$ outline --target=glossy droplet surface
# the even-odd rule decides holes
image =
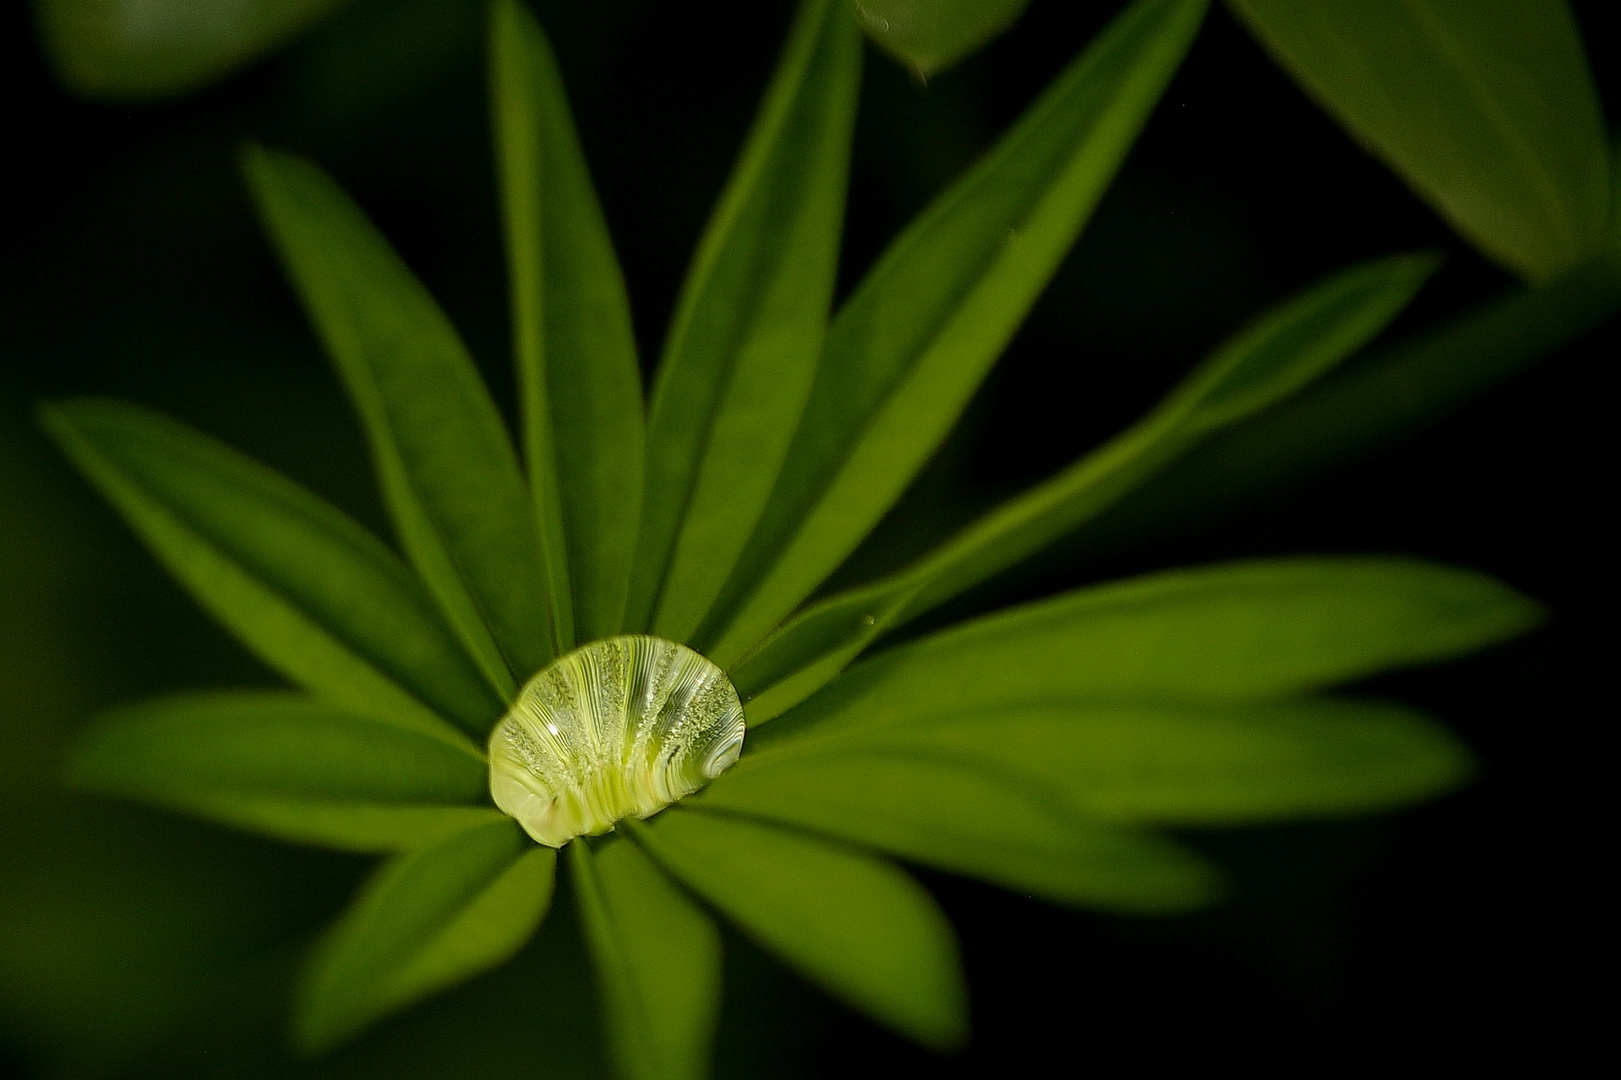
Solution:
[[[605,833],[626,816],[645,818],[698,789],[731,766],[741,753],[745,727],[742,705],[723,670],[687,647],[652,636],[621,636],[594,642],[559,658],[528,682],[489,739],[490,791],[496,804],[540,843],[559,848],[575,836]]]

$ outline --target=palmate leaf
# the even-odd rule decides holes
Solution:
[[[629,1080],[700,1080],[707,1075],[711,1040],[718,1013],[721,981],[721,944],[716,925],[633,844],[612,838],[593,853],[582,840],[570,844],[572,878],[598,974],[610,1048],[621,1075]]]
[[[44,426],[164,563],[209,611],[271,666],[315,693],[341,706],[462,746],[467,743],[441,716],[480,736],[502,711],[500,703],[406,567],[361,527],[296,484],[191,429],[134,406],[83,400],[50,406],[43,413]]]
[[[460,339],[430,295],[338,186],[315,166],[292,157],[255,149],[248,154],[247,171],[264,223],[364,422],[387,503],[406,553],[491,684],[504,697],[553,655],[553,635],[546,608],[547,589],[533,518],[510,438]]]
[[[753,535],[693,644],[726,669],[789,614],[852,550],[892,505],[948,430],[1076,238],[1193,39],[1206,6],[1199,0],[1140,0],[1114,21],[1051,86],[981,164],[946,192],[898,238],[838,313],[828,334],[816,379],[782,472]]]
[[[1232,5],[1282,66],[1350,132],[1379,156],[1486,255],[1530,280],[1540,281],[1569,268],[1595,249],[1603,232],[1609,168],[1597,92],[1586,64],[1578,29],[1564,0],[1520,0],[1514,3],[1479,4],[1468,0],[1361,0],[1357,3],[1300,3],[1289,0],[1231,0]]]
[[[791,824],[931,867],[975,877],[1059,903],[1129,912],[1175,912],[1199,906],[1217,896],[1216,875],[1197,858],[1170,841],[1111,828],[1057,809],[1039,786],[955,759],[932,757],[920,739],[897,752],[830,749],[825,753],[751,755],[691,800],[693,806]]]
[[[750,704],[750,723],[766,721],[808,696],[886,631],[973,586],[1089,520],[1199,441],[1276,403],[1374,338],[1407,304],[1437,266],[1433,256],[1411,255],[1378,260],[1343,271],[1257,318],[1216,350],[1139,423],[1044,483],[982,517],[938,549],[880,581],[830,597],[803,612],[733,669],[734,682]]]
[[[856,0],[856,9],[866,32],[877,44],[912,69],[921,78],[928,77],[955,64],[1010,27],[1023,12],[1031,0]]]
[[[853,668],[782,721],[749,736],[756,750],[831,721],[860,726],[1050,701],[1153,702],[1263,701],[1291,696],[1383,672],[1462,655],[1523,633],[1541,618],[1538,606],[1482,574],[1410,560],[1374,558],[1298,558],[1173,571],[1085,589],[986,616],[878,655]]]
[[[502,820],[455,833],[433,845],[392,860],[373,877],[318,947],[302,989],[292,1034],[300,1048],[311,1053],[330,1048],[382,1016],[507,961],[532,935],[550,906],[556,852],[530,843],[514,821]]]
[[[1387,810],[1439,795],[1460,785],[1472,770],[1470,755],[1459,740],[1414,710],[1388,704],[1321,700],[1278,704],[1172,706],[1074,703],[978,708],[898,722],[869,724],[865,713],[844,713],[846,722],[803,735],[803,744],[780,744],[760,765],[812,788],[825,776],[836,783],[856,763],[880,754],[955,762],[1026,782],[1033,792],[1077,814],[1126,824],[1221,825],[1352,815]]]
[[[695,254],[669,333],[653,396],[649,426],[646,493],[625,627],[687,641],[722,586],[766,501],[810,389],[831,303],[860,67],[860,38],[844,0],[805,0],[758,117]]]
[[[152,802],[283,839],[359,851],[407,851],[480,823],[503,820],[487,803],[487,765],[471,744],[459,746],[293,694],[270,692],[193,694],[122,708],[105,715],[80,741],[72,757],[72,781],[81,786]]]
[[[925,890],[903,872],[883,861],[807,836],[744,820],[673,808],[646,823],[625,822],[631,837],[674,875],[765,946],[847,1003],[924,1045],[944,1050],[959,1046],[966,1037],[966,994],[950,926]]]
[[[497,162],[500,174],[528,474],[546,563],[559,651],[618,632],[626,599],[642,487],[643,425],[640,377],[624,283],[577,138],[555,60],[540,28],[517,0],[501,0],[493,6],[490,59]]]

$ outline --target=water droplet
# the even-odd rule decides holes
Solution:
[[[739,760],[745,731],[743,710],[730,679],[717,666],[687,647],[651,636],[622,636],[592,643],[558,659],[528,682],[489,738],[490,790],[495,803],[538,842],[558,848],[576,836],[603,834],[626,816],[645,818],[702,787]]]

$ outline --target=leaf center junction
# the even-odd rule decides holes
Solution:
[[[491,734],[488,749],[491,794],[497,806],[539,843],[558,848],[577,836],[605,833],[626,816],[645,818],[698,789],[737,762],[746,730],[741,702],[725,672],[686,646],[651,636],[627,635],[596,641],[560,657],[529,681]]]

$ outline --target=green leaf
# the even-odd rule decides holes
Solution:
[[[482,736],[503,709],[407,567],[358,525],[293,482],[191,429],[134,406],[96,400],[51,405],[42,411],[42,422],[74,462],[121,513],[159,558],[210,612],[277,671],[339,705],[457,743],[466,743],[440,716]]]
[[[501,0],[493,7],[491,41],[492,96],[528,470],[551,587],[551,604],[560,651],[618,632],[623,617],[642,488],[643,424],[640,376],[624,282],[579,143],[556,62],[540,27],[517,0]]]
[[[304,981],[294,1021],[294,1038],[300,1049],[310,1054],[331,1048],[381,1017],[506,962],[532,936],[549,907],[553,885],[555,850],[532,845],[513,821],[503,820],[456,833],[432,846],[391,860],[372,878],[322,941]]]
[[[289,693],[232,692],[169,698],[116,710],[101,718],[80,741],[72,757],[72,778],[76,785],[144,800],[288,840],[360,851],[408,850],[499,816],[487,803],[487,764],[470,744],[461,747]]]
[[[809,401],[777,485],[716,609],[695,641],[701,650],[726,669],[765,636],[837,567],[895,501],[947,432],[1073,243],[1191,43],[1206,6],[1199,0],[1138,0],[1065,70],[981,164],[947,191],[898,238],[839,312],[830,329]]]
[[[848,715],[842,728],[825,727],[798,745],[779,744],[779,774],[832,754],[880,753],[924,755],[1021,778],[1053,805],[1096,818],[1134,824],[1226,825],[1379,812],[1440,795],[1461,785],[1471,773],[1471,755],[1457,739],[1416,711],[1388,704],[1320,700],[1279,704],[1212,705],[1046,704],[936,714],[901,723],[876,723],[864,715]]]
[[[1621,312],[1621,250],[1588,261],[1541,288],[1519,288],[1380,351],[1244,425],[1218,435],[1111,509],[1081,540],[1076,559],[1139,547],[1147,540],[1172,534],[1184,536],[1199,523],[1228,516],[1250,503],[1392,445],[1445,417],[1473,398],[1578,339]]]
[[[572,867],[586,932],[597,968],[610,1049],[625,1080],[702,1080],[708,1073],[710,1050],[718,1013],[721,982],[721,945],[717,926],[634,845],[614,837],[593,852],[579,839],[570,845]]]
[[[256,0],[252,3],[219,3],[214,0],[34,0],[35,17],[45,52],[59,80],[77,95],[100,100],[133,101],[161,99],[200,89],[284,44],[340,6],[345,0]]]
[[[425,289],[338,186],[315,166],[290,156],[254,149],[247,156],[247,172],[265,224],[364,421],[387,502],[406,553],[494,688],[509,700],[516,685],[554,655],[546,603],[547,588],[530,506],[512,446],[501,420],[458,335]]]
[[[653,396],[648,443],[647,483],[626,627],[683,642],[689,638],[715,599],[761,512],[785,455],[812,383],[826,325],[836,270],[860,64],[860,36],[842,0],[805,0],[742,155],[700,242],[673,320]]]
[[[1339,123],[1387,164],[1484,254],[1528,279],[1540,281],[1570,267],[1595,249],[1604,229],[1610,171],[1599,104],[1575,22],[1564,0],[1482,4],[1468,0],[1360,0],[1356,3],[1301,3],[1294,0],[1231,0],[1233,6],[1272,55]]]
[[[1197,907],[1216,897],[1216,875],[1198,859],[1169,841],[1108,828],[1057,809],[1043,790],[1023,780],[951,760],[941,760],[923,745],[908,753],[844,751],[749,756],[691,800],[690,805],[791,824],[937,868],[972,876],[1061,903],[1131,912],[1175,912]]]
[[[882,861],[801,834],[743,820],[671,808],[647,823],[625,822],[632,837],[672,873],[764,945],[853,1007],[926,1046],[943,1050],[960,1046],[967,1035],[966,994],[951,928],[926,891],[904,872]]]
[[[1031,0],[856,0],[856,8],[864,28],[873,40],[924,79],[957,63],[1009,28],[1021,15]]]
[[[838,715],[869,724],[1051,701],[1255,701],[1285,697],[1387,671],[1463,655],[1521,634],[1541,618],[1538,606],[1482,574],[1410,560],[1371,558],[1298,558],[1179,570],[1086,589],[990,615],[892,650],[860,664],[795,711],[790,727],[812,726]],[[752,743],[784,735],[762,732]]]
[[[981,518],[939,548],[887,578],[818,603],[793,620],[734,670],[734,682],[746,696],[771,688],[751,703],[750,718],[755,724],[780,713],[827,681],[882,633],[981,582],[1093,518],[1139,484],[1212,433],[1273,405],[1351,354],[1377,335],[1408,303],[1438,265],[1434,256],[1407,255],[1366,263],[1341,272],[1257,318],[1212,353],[1142,421],[1050,479]]]

